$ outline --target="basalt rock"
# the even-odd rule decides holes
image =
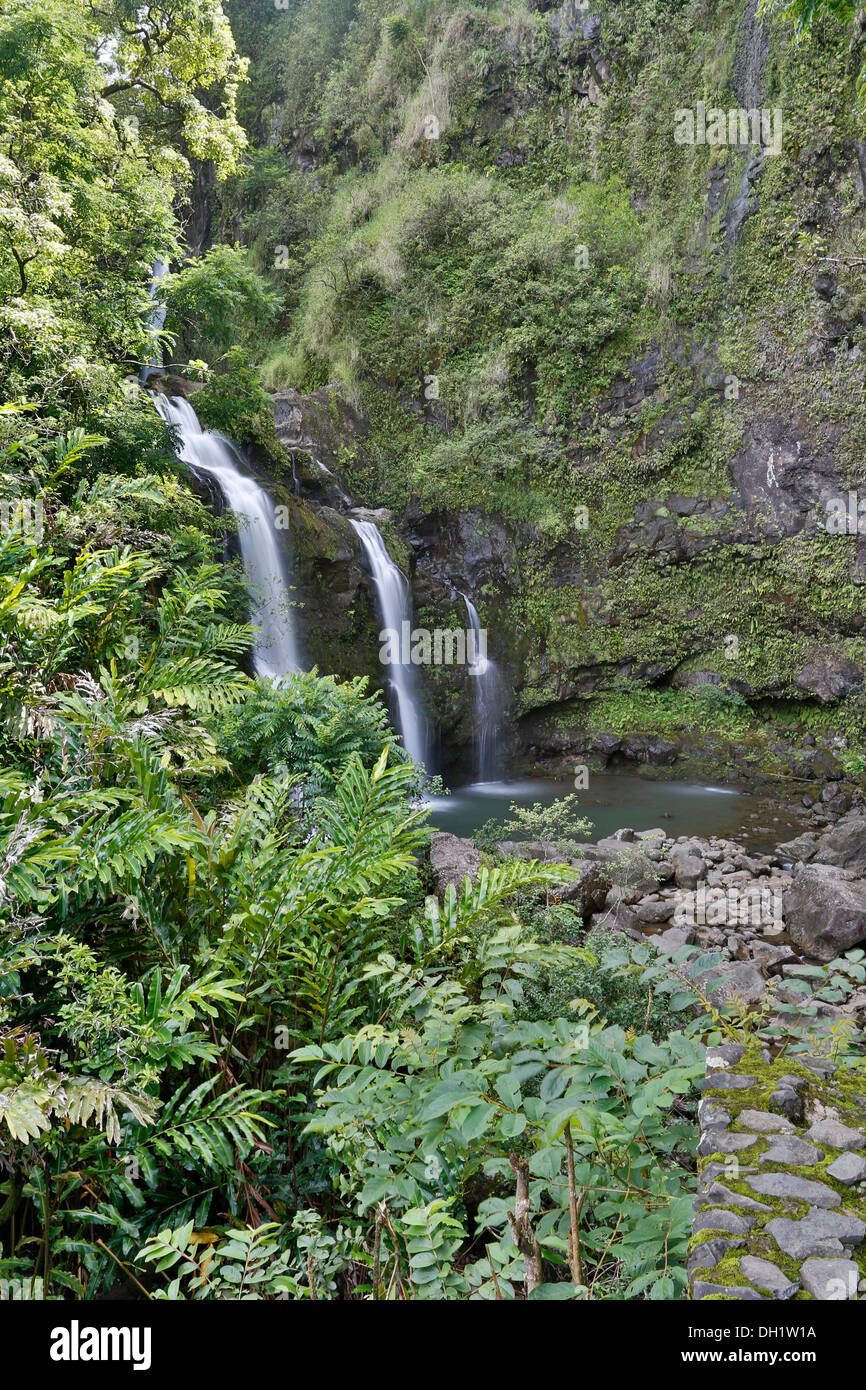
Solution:
[[[766,982],[761,973],[760,968],[753,962],[749,961],[716,967],[699,977],[699,981],[708,991],[708,997],[716,1008],[735,1001],[745,1005],[755,1003],[762,998],[766,988]]]
[[[663,874],[659,864],[652,860],[639,849],[624,841],[609,837],[601,840],[593,847],[587,847],[587,852],[605,862],[612,882],[632,888],[642,893],[652,892],[658,886]]]
[[[801,1268],[800,1275],[803,1288],[817,1301],[844,1301],[856,1298],[857,1288],[860,1275],[858,1265],[853,1260],[812,1258],[805,1261]]]
[[[857,1129],[846,1125],[835,1119],[829,1117],[815,1122],[806,1133],[806,1138],[820,1144],[825,1144],[844,1151],[858,1150],[866,1147],[866,1129]]]
[[[601,912],[605,906],[606,899],[611,887],[611,880],[606,864],[597,860],[587,860],[580,863],[580,878],[575,882],[570,882],[550,889],[551,899],[555,902],[571,902],[577,905],[582,919],[586,924],[592,914]]]
[[[769,1261],[751,1256],[743,1256],[739,1262],[740,1271],[751,1284],[758,1288],[769,1292],[774,1299],[785,1300],[792,1298],[799,1288],[799,1282],[789,1278],[776,1266]]]
[[[783,900],[784,919],[791,939],[809,955],[821,961],[829,961],[866,939],[866,881],[843,877],[845,872],[826,864],[811,864],[802,868],[795,877]]]
[[[692,890],[696,888],[699,881],[706,876],[707,866],[704,860],[687,845],[675,845],[671,852],[670,858],[674,868],[677,885],[685,890]]]
[[[817,848],[813,851],[815,863],[827,864],[850,869],[856,873],[866,875],[866,817],[858,816],[840,823],[818,841]],[[791,846],[780,846],[780,850]]]
[[[366,441],[369,434],[369,423],[335,392],[326,387],[305,395],[291,388],[277,392],[271,399],[277,437],[289,456],[293,458],[297,478],[303,485],[305,495],[319,495],[330,500],[345,498],[345,488],[339,473],[340,453],[350,448],[354,450],[358,459],[364,459]]]
[[[795,685],[801,690],[814,695],[824,704],[833,703],[845,698],[861,688],[863,683],[863,672],[856,664],[838,653],[825,651],[814,653],[808,662],[795,677]]]
[[[435,877],[437,896],[442,899],[448,886],[453,885],[459,896],[464,876],[475,882],[481,866],[481,856],[474,844],[470,841],[445,832],[439,832],[433,835],[430,850],[430,863]]]

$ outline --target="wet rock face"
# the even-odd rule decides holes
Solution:
[[[854,662],[838,653],[826,651],[815,651],[809,661],[795,677],[795,685],[801,690],[818,698],[822,704],[834,703],[858,691],[863,685],[863,672]]]
[[[468,597],[478,610],[481,627],[487,634],[487,656],[495,663],[505,697],[499,733],[503,749],[510,740],[508,713],[514,688],[519,685],[527,648],[508,612],[519,570],[517,539],[498,520],[474,509],[459,513],[422,512],[412,505],[401,521],[401,534],[407,545],[417,623],[427,628],[464,629],[468,620],[464,596]],[[466,748],[476,734],[473,681],[462,670],[432,666],[424,672],[424,691],[428,710],[441,740],[444,773],[466,766]]]
[[[652,734],[637,734],[619,735],[582,728],[585,715],[576,701],[566,701],[562,706],[548,707],[526,716],[519,723],[520,740],[523,745],[546,755],[569,752],[577,754],[597,755],[602,766],[633,764],[649,767],[673,766],[687,749],[683,739]],[[586,674],[580,694],[589,694],[604,683],[604,673],[600,671]],[[560,727],[561,722],[566,722],[566,730]],[[568,718],[573,713],[574,723]]]
[[[498,520],[471,509],[456,515],[436,512],[415,516],[410,513],[405,525],[405,532],[414,553],[418,583],[475,594],[483,584],[492,581],[511,583],[518,566],[518,551],[515,538]]]
[[[739,494],[739,503],[752,534],[767,537],[792,535],[806,527],[818,501],[832,494],[839,486],[838,471],[829,448],[817,448],[810,442],[808,434],[780,417],[767,419],[753,419],[747,426],[742,449],[733,457],[730,466],[731,475]]]
[[[363,476],[365,461],[364,445],[370,430],[366,420],[334,393],[324,388],[309,394],[302,394],[292,388],[273,394],[272,406],[277,437],[293,462],[296,480],[305,495],[345,505],[348,500],[343,482],[339,476],[341,456],[347,451],[355,455]]]
[[[346,518],[333,508],[314,505],[300,499],[286,496],[289,512],[289,543],[295,574],[297,600],[301,605],[304,647],[311,664],[316,664],[321,672],[332,672],[342,677],[368,675],[375,686],[382,684],[382,667],[378,660],[378,622],[369,578],[362,565],[356,535]],[[315,621],[305,621],[305,614],[315,614]]]
[[[619,566],[628,584],[641,566],[679,567],[700,556],[711,565],[735,544],[773,546],[798,533],[817,534],[816,504],[839,490],[831,438],[818,447],[798,424],[774,417],[754,417],[729,465],[731,488],[726,495],[666,491],[637,502],[603,549],[587,545],[578,528],[554,540],[527,524],[507,523],[479,508],[456,512],[410,504],[393,524],[406,553],[398,558],[411,577],[419,625],[451,627],[462,612],[462,593],[471,596],[490,635],[489,649],[522,716],[515,732],[521,748],[545,754],[580,750],[587,700],[624,680],[691,690],[709,686],[751,698],[771,690],[828,705],[858,696],[864,673],[830,634],[810,647],[784,680],[741,680],[732,669],[699,664],[709,629],[702,608],[648,654],[641,647],[642,620],[655,621],[652,605],[623,617],[610,598],[610,576]],[[287,389],[272,397],[276,432],[291,461],[291,476],[280,485],[319,517],[314,525],[299,523],[302,600],[325,638],[314,654],[324,668],[346,676],[364,671],[381,684],[370,649],[371,604],[350,538],[336,545],[339,517],[362,497],[374,500],[380,485],[367,421],[326,387],[306,395]],[[756,756],[743,746],[723,748],[719,739],[703,734],[704,749],[692,749],[689,737],[626,733],[598,752],[640,765],[668,766],[696,753],[708,770],[718,758],[720,775],[748,774]],[[425,674],[430,715],[446,749],[457,762],[472,737],[471,692],[466,681],[433,669]],[[655,345],[594,404],[598,414],[634,410],[658,391],[664,361]],[[830,775],[819,765],[828,750],[812,749],[812,760],[793,749],[776,754],[794,776],[810,778]],[[536,590],[554,597],[550,624],[527,625],[515,615]],[[364,654],[353,653],[350,626],[353,621]],[[846,808],[840,801],[828,808],[836,816]],[[785,617],[797,629],[795,607]],[[578,634],[598,633],[596,644]]]
[[[340,449],[353,442],[362,443],[367,437],[368,427],[365,421],[355,410],[326,388],[307,394],[302,394],[293,389],[278,391],[272,398],[275,426],[279,438],[286,448],[311,449],[330,466],[336,465]]]
[[[814,536],[819,528],[816,507],[839,493],[840,481],[832,447],[812,443],[808,429],[781,417],[755,417],[748,422],[740,449],[732,456],[729,467],[734,493],[731,497],[691,496],[676,493],[641,502],[635,508],[634,519],[618,528],[609,562],[615,566],[628,557],[646,553],[663,563],[680,563],[712,549],[757,541],[775,542],[803,531]],[[715,523],[708,531],[690,524],[696,520]]]

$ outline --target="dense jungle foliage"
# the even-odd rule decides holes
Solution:
[[[465,502],[495,485],[504,512],[551,523],[560,481],[548,445],[583,427],[587,401],[649,317],[666,314],[663,247],[686,234],[653,203],[640,215],[612,169],[611,130],[565,164],[539,105],[534,158],[498,174],[500,150],[467,136],[475,92],[496,80],[496,52],[539,16],[532,5],[310,0],[266,8],[258,1],[0,0],[0,467],[5,510],[0,542],[0,1283],[6,1298],[255,1299],[672,1299],[682,1295],[692,1205],[695,1080],[705,1070],[701,1042],[727,1028],[689,980],[713,959],[686,960],[672,979],[647,948],[613,938],[583,946],[576,911],[550,894],[573,872],[566,865],[487,861],[476,886],[431,895],[421,774],[394,740],[380,695],[315,671],[274,685],[252,677],[244,573],[224,556],[225,525],[192,489],[137,374],[156,352],[203,386],[201,415],[244,440],[266,433],[265,387],[333,383],[369,409],[380,448],[368,502],[453,490]],[[394,401],[393,382],[435,371],[460,428],[436,435]],[[654,32],[687,33],[692,8],[632,0],[615,10],[626,54]],[[149,315],[152,265],[167,259],[165,329]],[[435,156],[418,137],[432,99],[443,127]],[[726,291],[715,271],[691,303],[696,318]],[[576,227],[600,249],[587,270],[573,254]],[[295,153],[310,141],[319,172],[311,181]],[[532,375],[532,420],[516,403]],[[809,46],[813,3],[796,6]],[[651,261],[643,253],[651,219],[658,218]]]

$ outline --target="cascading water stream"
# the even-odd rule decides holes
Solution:
[[[178,456],[192,471],[216,482],[228,506],[238,516],[241,557],[251,586],[251,621],[260,629],[253,648],[253,664],[257,675],[273,679],[300,670],[287,569],[276,526],[274,504],[265,490],[240,469],[238,457],[229,441],[217,432],[203,430],[191,405],[183,398],[153,393],[152,398],[158,411],[166,423],[176,427],[181,441]]]
[[[469,667],[469,676],[474,679],[474,700],[476,735],[476,777],[478,782],[489,782],[494,780],[499,770],[499,738],[502,709],[502,686],[497,666],[486,656],[486,632],[483,637],[478,612],[471,600],[463,594],[473,639],[472,648],[474,658]]]
[[[382,626],[395,634],[402,653],[403,622],[412,623],[411,591],[408,580],[389,556],[380,532],[373,522],[350,519],[353,527],[358,535],[373,578]],[[403,739],[404,746],[414,762],[425,767],[427,756],[425,721],[421,706],[414,667],[410,663],[397,660],[389,665],[395,721]]]

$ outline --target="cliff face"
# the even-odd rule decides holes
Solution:
[[[285,336],[264,366],[284,442],[316,459],[300,492],[316,506],[387,506],[407,547],[420,625],[461,625],[459,593],[471,593],[511,691],[515,730],[525,747],[579,748],[585,729],[690,741],[711,735],[769,765],[788,763],[779,734],[798,729],[861,743],[866,542],[858,533],[858,488],[866,499],[863,459],[863,286],[864,149],[853,84],[860,60],[849,34],[830,21],[793,46],[790,27],[760,20],[753,5],[647,4],[457,6],[411,4],[399,25],[387,6],[314,1],[278,17],[267,37],[240,27],[262,95],[250,127],[280,176],[235,188],[245,239],[285,293]],[[315,603],[333,593],[347,639],[332,648],[339,669],[363,669],[348,631],[370,644],[371,606],[351,598],[365,583],[345,527],[343,559],[325,559]],[[430,700],[447,741],[466,737],[467,695],[453,672],[426,672]]]

